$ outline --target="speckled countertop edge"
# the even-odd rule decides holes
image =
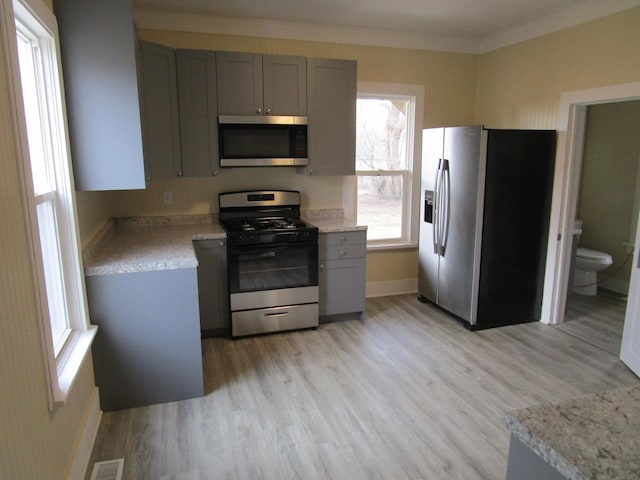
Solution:
[[[597,479],[618,480],[636,479],[640,477],[640,387],[631,387],[578,397],[563,403],[542,405],[515,410],[502,419],[503,425],[517,438],[568,479],[575,480]]]
[[[358,224],[356,220],[352,218],[344,217],[344,209],[320,209],[316,210],[304,210],[300,213],[306,221],[318,228],[319,233],[332,233],[337,232],[360,231],[367,230],[367,225]]]
[[[193,247],[192,240],[225,239],[227,235],[217,221],[217,217],[210,215],[189,215],[183,216],[143,217],[119,218],[108,221],[83,250],[84,270],[86,276],[192,268],[196,268],[198,264]]]

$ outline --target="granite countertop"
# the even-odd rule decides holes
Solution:
[[[516,410],[503,418],[503,423],[517,438],[568,479],[583,480],[590,479],[623,480],[640,479],[640,387],[631,387],[583,396],[563,403],[537,406]]]
[[[342,209],[324,209],[320,210],[308,210],[302,212],[302,217],[311,224],[317,227],[320,233],[329,233],[367,230],[367,225],[358,224],[354,218],[345,217]]]
[[[83,251],[85,271],[86,276],[190,268],[196,268],[198,264],[192,243],[193,240],[215,239],[223,239],[227,237],[221,226],[209,215],[194,215],[192,216],[160,217],[142,217],[111,220]]]
[[[191,268],[196,268],[198,264],[192,243],[193,240],[215,239],[226,239],[226,233],[218,223],[215,215],[184,215],[178,216],[138,217],[112,219],[82,251],[86,276]],[[366,230],[366,226],[359,225],[353,220],[344,217],[342,209],[327,209],[305,211],[305,219],[318,228],[320,233]]]

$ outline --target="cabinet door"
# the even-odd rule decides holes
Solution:
[[[360,312],[365,310],[366,260],[366,231],[355,231],[353,232],[346,232],[324,233],[320,234],[318,243],[319,259],[319,310],[321,316]]]
[[[74,169],[76,190],[100,190],[145,189],[144,159],[136,58],[136,45],[131,0],[55,0],[54,8],[59,27],[60,43],[69,126],[69,133]]]
[[[96,384],[100,389],[101,410],[108,411],[180,400],[203,396],[203,382],[202,357],[198,313],[196,269],[171,270],[103,275],[86,277],[87,295],[93,322],[100,327],[92,348]]]
[[[229,52],[216,52],[217,66],[218,97],[219,101],[218,110],[221,115],[250,115],[261,114],[263,110],[262,67],[262,55],[256,54]]]
[[[227,259],[226,240],[219,240],[198,240],[193,242],[198,262],[198,291],[200,311],[200,321],[202,336],[228,335],[230,331],[229,300],[227,270]]]
[[[292,115],[307,116],[307,80],[306,57],[283,55],[263,55],[263,79],[264,113],[268,115]]]
[[[307,58],[308,98],[308,147],[309,165],[306,170],[306,174],[323,175],[355,175],[355,141],[356,119],[357,77],[357,65],[356,61]]]
[[[365,308],[365,259],[360,257],[355,259],[321,261],[319,269],[319,312],[320,316],[329,315],[335,315],[347,313],[362,312]]]
[[[152,43],[140,41],[143,112],[144,151],[146,163],[147,179],[168,178],[176,178],[181,170],[178,101],[175,53],[174,49]]]
[[[216,175],[219,169],[217,115],[216,60],[215,52],[200,50],[176,50],[177,64],[182,170],[182,176],[190,177]]]

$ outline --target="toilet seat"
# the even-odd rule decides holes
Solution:
[[[578,247],[576,253],[577,257],[580,257],[588,260],[594,262],[601,264],[608,265],[612,264],[612,259],[610,255],[606,253],[602,252],[581,247]]]

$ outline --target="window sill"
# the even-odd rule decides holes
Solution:
[[[75,331],[69,340],[67,345],[58,360],[57,371],[57,384],[54,390],[54,409],[63,406],[66,401],[84,361],[89,351],[98,329],[98,326],[90,325],[88,329],[84,331]]]
[[[403,250],[412,250],[418,248],[418,243],[404,242],[391,242],[387,243],[369,243],[367,246],[367,251],[380,251]]]

